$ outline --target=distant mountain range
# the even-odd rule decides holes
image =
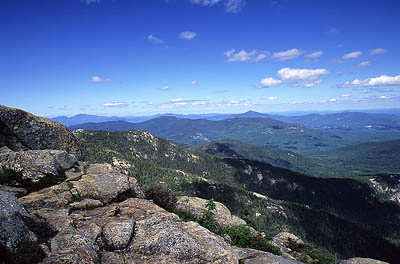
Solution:
[[[104,116],[84,114],[80,114],[69,117],[65,116],[61,116],[50,118],[52,120],[68,126],[78,125],[84,123],[95,123],[111,121],[124,121],[134,123],[138,123],[160,117],[165,116],[189,119],[199,119],[218,120],[222,120],[230,118],[241,117],[254,118],[265,117],[287,122],[297,122],[306,126],[309,125],[319,127],[318,122],[314,123],[309,119],[314,119],[320,117],[319,119],[326,117],[329,119],[334,118],[338,114],[346,114],[350,118],[349,113],[384,114],[400,117],[400,109],[383,109],[381,110],[363,110],[350,112],[350,111],[343,112],[331,111],[316,111],[312,112],[306,111],[297,111],[278,113],[261,113],[253,111],[249,111],[244,113],[234,114],[220,114],[216,113],[204,114],[186,114],[188,115],[168,113],[152,115],[150,116]]]
[[[292,116],[272,115],[251,111],[241,114],[197,115],[178,115],[170,114],[147,117],[124,118],[127,120],[116,120],[121,117],[107,117],[80,115],[69,120],[53,119],[65,123],[92,120],[98,120],[69,126],[71,130],[82,129],[115,131],[138,130],[146,130],[157,135],[182,144],[193,145],[225,139],[237,140],[258,146],[302,152],[316,152],[326,149],[331,149],[371,141],[379,141],[400,139],[400,116],[388,114],[349,112],[326,114],[310,114],[302,116]],[[146,120],[142,122],[135,121]]]
[[[316,114],[312,114],[301,116],[293,116],[289,117],[283,116],[274,116],[274,118],[281,121],[286,122],[304,125],[305,127],[313,129],[341,129],[345,130],[360,129],[400,129],[400,116],[385,114],[364,113],[354,112],[344,112],[338,113],[324,115]]]
[[[163,114],[159,114],[148,116],[125,116],[121,117],[115,116],[100,116],[96,115],[80,114],[73,116],[69,117],[65,116],[60,116],[49,119],[58,122],[67,126],[72,126],[81,124],[86,123],[96,123],[114,121],[123,121],[133,123],[138,123],[161,117],[172,117],[190,119],[199,119],[218,120],[222,120],[230,118],[241,117],[255,118],[262,117],[266,117],[273,118],[273,115],[259,113],[254,111],[249,111],[244,113],[238,114],[218,114],[214,113],[210,114],[190,114],[186,115],[169,113]]]
[[[187,119],[172,117],[160,117],[140,123],[132,123],[121,121],[113,121],[98,123],[87,123],[69,127],[73,130],[81,129],[92,130],[122,131],[131,130],[145,130],[172,141],[187,145],[193,145],[225,139],[232,139],[241,141],[258,146],[265,146],[271,148],[280,149],[295,150],[301,152],[306,152],[313,149],[325,149],[348,145],[351,143],[342,138],[328,133],[311,130],[299,125],[286,123],[266,117],[260,117],[248,118],[238,117],[215,121],[204,119]]]

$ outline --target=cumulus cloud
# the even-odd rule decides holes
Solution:
[[[231,13],[237,13],[242,10],[245,6],[246,4],[246,0],[188,0],[193,4],[205,6],[213,6],[219,3],[224,2],[224,7],[226,12]]]
[[[98,3],[102,2],[100,1],[102,0],[80,0],[87,5]]]
[[[278,75],[280,76],[282,80],[315,80],[319,78],[320,76],[325,75],[330,73],[325,69],[299,69],[283,68],[278,71]]]
[[[360,63],[357,65],[360,67],[366,67],[371,65],[373,63],[370,61],[364,61]]]
[[[327,31],[327,34],[332,35],[336,35],[340,33],[341,32],[338,28],[332,27]]]
[[[161,108],[170,108],[189,107],[197,106],[204,105],[205,105],[209,102],[206,100],[187,100],[180,98],[176,98],[178,99],[173,99],[167,102],[162,103],[158,105]]]
[[[356,51],[354,52],[348,53],[342,56],[342,59],[345,60],[358,58],[362,56],[362,52],[360,51]]]
[[[274,101],[278,99],[278,98],[274,96],[270,96],[264,99],[267,99],[265,100]]]
[[[295,48],[293,49],[292,49],[285,51],[276,52],[272,54],[272,58],[275,59],[282,60],[286,60],[293,59],[300,56],[301,55],[305,53],[304,51]]]
[[[299,69],[283,68],[278,71],[278,75],[280,76],[281,80],[285,81],[287,80],[294,81],[291,85],[297,86],[301,86],[309,88],[321,83],[322,83],[322,79],[320,79],[321,76],[329,74],[330,72],[325,69]]]
[[[229,13],[236,13],[240,11],[244,8],[246,4],[245,0],[226,0],[225,3],[225,11]]]
[[[179,38],[187,40],[191,40],[196,37],[197,34],[195,33],[197,32],[185,31],[183,33],[182,31],[179,35]]]
[[[258,88],[264,88],[277,86],[286,81],[291,81],[291,85],[294,86],[312,87],[323,82],[320,76],[326,75],[331,73],[325,69],[302,69],[282,68],[277,72],[281,80],[277,80],[273,78],[266,78],[261,81],[261,86]]]
[[[317,58],[323,55],[323,51],[317,51],[306,55],[306,57],[311,58]]]
[[[225,106],[247,106],[252,105],[244,99],[242,98],[239,99],[235,99],[228,101],[221,101],[217,103],[216,102],[216,106],[220,106],[218,107]]]
[[[127,107],[128,105],[128,103],[120,102],[114,102],[110,103],[104,103],[103,106],[106,107],[115,107],[120,108]]]
[[[377,49],[373,49],[369,51],[369,55],[371,55],[384,54],[388,52],[388,51],[382,48],[375,48]]]
[[[205,6],[212,6],[222,1],[223,0],[188,0],[193,4],[195,4]]]
[[[164,43],[166,42],[161,39],[156,37],[151,34],[152,35],[150,35],[146,38],[151,42],[155,44],[166,44]]]
[[[91,81],[96,83],[105,82],[109,82],[112,80],[109,78],[102,78],[98,76],[93,76],[92,78],[91,76]]]
[[[282,82],[282,80],[277,80],[273,78],[266,78],[262,80],[261,81],[261,86],[258,88],[265,88],[274,87],[280,85]]]
[[[169,88],[169,86],[167,85],[164,86],[159,89],[162,90],[168,90]]]
[[[336,102],[338,100],[336,98],[333,98],[329,99],[329,102]]]
[[[382,95],[382,96],[377,97],[380,99],[388,99],[391,97],[387,96]]]
[[[345,82],[344,84],[340,85],[340,87],[358,87],[379,86],[388,86],[399,85],[400,87],[400,75],[394,76],[381,75],[381,76],[373,78],[369,78],[362,80],[356,79],[352,81]]]
[[[255,50],[248,52],[244,50],[242,50],[238,52],[237,53],[235,49],[230,49],[232,50],[227,51],[224,53],[230,62],[244,62],[248,61],[257,62],[265,58],[269,55],[269,52],[263,51],[263,52]]]
[[[340,96],[345,97],[351,97],[353,95],[349,94],[343,94]]]
[[[198,82],[194,80],[191,82],[192,85],[196,85]]]

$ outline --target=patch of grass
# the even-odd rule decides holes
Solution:
[[[81,202],[83,199],[79,193],[75,194],[71,193],[72,195],[71,202],[69,203]]]

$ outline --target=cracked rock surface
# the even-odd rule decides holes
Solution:
[[[73,155],[79,159],[84,157],[82,148],[72,132],[68,130],[65,126],[51,120],[33,115],[22,110],[12,108],[0,105],[0,147],[5,146],[14,151],[29,150],[39,150],[50,149],[63,150]]]

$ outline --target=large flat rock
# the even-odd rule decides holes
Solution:
[[[71,131],[70,131],[63,125],[45,118],[39,117],[21,110],[0,105],[0,147],[5,146],[14,151],[27,150],[39,150],[50,149],[63,150],[73,155],[79,159],[84,157],[83,149]]]

